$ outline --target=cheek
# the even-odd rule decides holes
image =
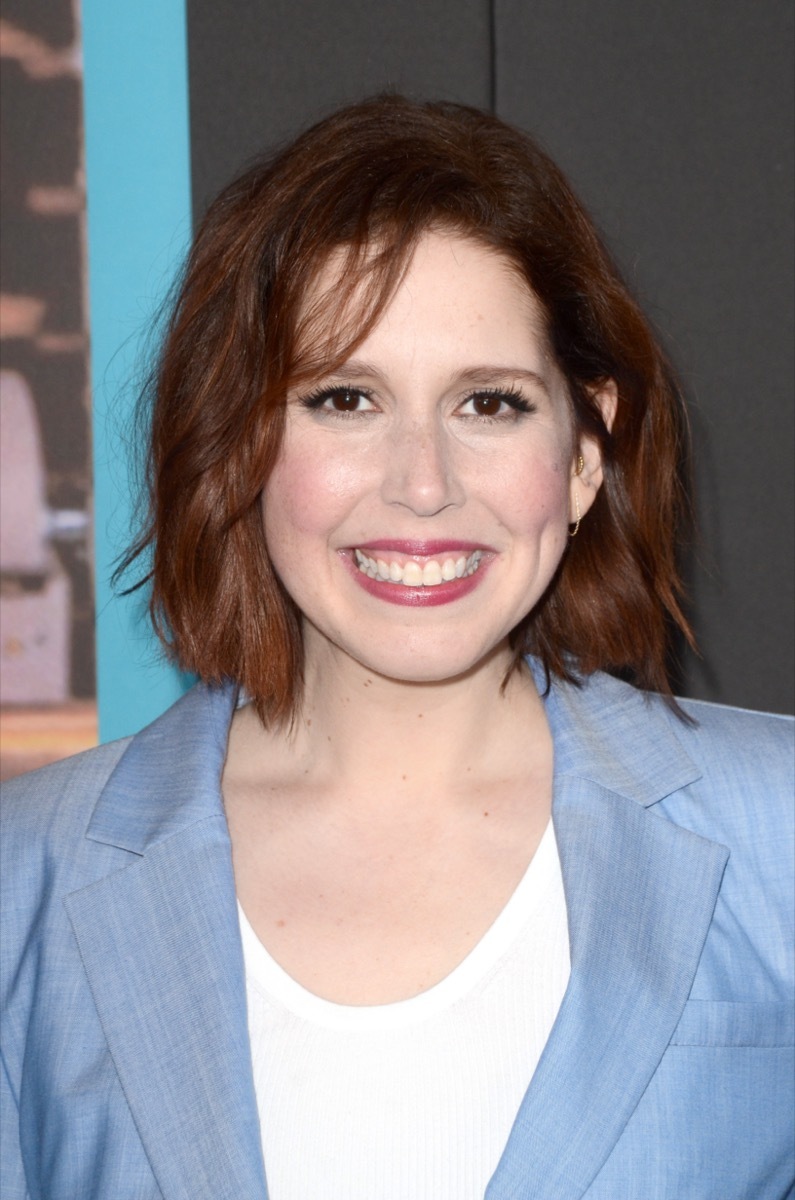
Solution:
[[[536,535],[550,527],[565,531],[568,523],[569,489],[567,464],[564,456],[532,455],[509,470],[501,471],[496,482],[492,476],[492,494],[496,494],[495,481],[503,498],[504,522],[513,526],[516,535]]]
[[[266,539],[271,550],[283,543],[308,536],[322,536],[330,532],[344,515],[361,490],[361,477],[349,460],[338,459],[326,449],[321,453],[308,444],[298,444],[283,451],[263,492],[263,508]]]

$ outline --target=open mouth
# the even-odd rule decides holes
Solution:
[[[367,554],[359,548],[354,548],[354,558],[359,571],[371,580],[414,588],[430,588],[472,576],[477,571],[482,559],[482,551],[477,549],[468,554],[446,555],[425,559],[421,563],[414,558],[402,559],[389,555],[384,557]]]

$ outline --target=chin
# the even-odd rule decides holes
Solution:
[[[471,646],[464,654],[460,647],[428,646],[412,646],[407,639],[396,639],[395,653],[385,652],[383,646],[374,649],[369,653],[360,648],[358,652],[352,647],[342,647],[346,653],[360,663],[363,668],[384,678],[403,683],[428,684],[437,684],[455,680],[472,672],[506,647],[508,642],[500,642],[499,648],[486,646],[478,653],[473,654]]]

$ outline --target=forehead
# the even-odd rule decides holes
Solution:
[[[323,262],[303,297],[299,317],[299,342],[303,350],[312,354],[324,346],[323,357],[345,359],[350,351],[373,336],[413,331],[415,337],[427,339],[448,331],[477,344],[494,341],[516,347],[517,342],[531,344],[538,355],[550,357],[545,312],[514,260],[474,237],[445,230],[430,230],[422,235],[402,262],[389,261],[389,250],[376,242],[360,251],[348,246],[335,247]]]

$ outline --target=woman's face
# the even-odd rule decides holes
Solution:
[[[597,448],[592,442],[576,445],[565,382],[548,349],[539,304],[506,258],[461,235],[431,231],[420,242],[403,281],[375,327],[342,368],[289,395],[283,450],[264,491],[264,529],[274,568],[304,616],[306,655],[326,650],[353,660],[369,671],[399,680],[434,681],[452,678],[507,650],[507,635],[544,594],[565,549],[568,523],[587,510],[602,477]],[[324,270],[306,304],[332,289],[344,262],[339,255]],[[576,456],[583,453],[586,469],[575,477]]]

